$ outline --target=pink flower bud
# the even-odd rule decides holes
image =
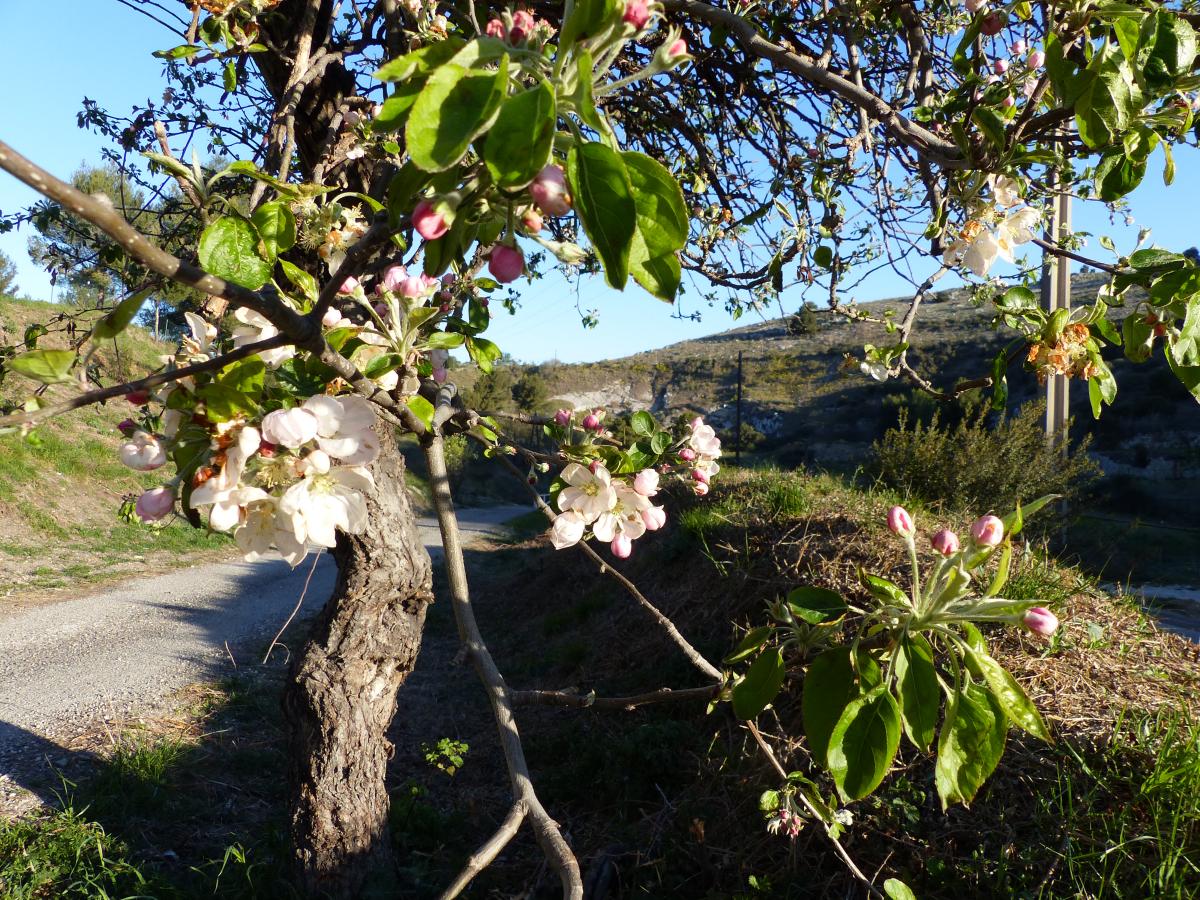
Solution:
[[[589,464],[589,470],[594,476],[598,470],[603,467],[603,462],[598,459],[593,459]]]
[[[150,395],[148,391],[140,390],[128,392],[125,396],[127,400],[131,405],[138,406],[146,405],[150,399]]]
[[[524,229],[530,233],[536,233],[541,231],[544,224],[542,216],[534,209],[530,208],[523,213],[521,221]]]
[[[558,165],[551,163],[543,167],[530,185],[530,193],[535,203],[546,215],[557,216],[565,215],[571,208],[571,200],[567,190],[564,172]]]
[[[690,462],[695,460],[697,454],[693,449],[685,447],[679,453],[680,458],[686,461]]]
[[[408,276],[406,267],[402,265],[394,265],[387,269],[380,284],[381,289],[395,292]]]
[[[632,542],[630,538],[623,534],[618,534],[612,541],[610,545],[611,552],[616,558],[625,559],[631,555],[632,549]]]
[[[897,505],[890,508],[887,514],[887,525],[890,530],[897,535],[906,536],[911,535],[915,533],[915,527],[911,515],[902,507]]]
[[[276,445],[264,439],[260,440],[260,444],[258,452],[261,457],[269,459],[274,457],[276,452]]]
[[[166,451],[155,436],[143,431],[138,431],[127,442],[123,443],[119,449],[119,456],[123,464],[138,471],[150,471],[160,467],[167,462]]]
[[[1005,74],[1009,67],[1009,61],[1006,59],[1000,58],[1002,59],[996,59],[993,64],[993,70],[996,75],[1001,76]]]
[[[412,219],[413,224],[418,233],[426,240],[435,240],[446,234],[449,229],[449,224],[443,215],[435,210],[433,204],[428,200],[421,200],[413,210]]]
[[[432,369],[431,375],[434,381],[439,384],[445,383],[448,378],[448,370],[443,367],[436,367]]]
[[[1006,108],[1012,108],[1015,104],[1015,99],[1012,94],[1008,94],[1002,101],[1002,106]]]
[[[980,33],[986,36],[992,37],[1000,33],[1007,24],[1007,15],[997,11],[993,11],[983,18],[980,28]]]
[[[647,468],[639,472],[635,477],[633,484],[634,491],[640,495],[648,497],[653,496],[657,493],[659,484],[659,473],[653,469]]]
[[[1046,638],[1053,636],[1059,626],[1059,621],[1056,615],[1048,609],[1041,607],[1035,607],[1026,611],[1023,618],[1023,625],[1033,633]]]
[[[485,33],[489,36],[497,39],[502,40],[506,37],[507,30],[502,20],[498,18],[494,18],[487,23]]]
[[[513,27],[509,34],[509,41],[513,44],[517,44],[526,39],[533,31],[536,24],[533,16],[527,10],[519,10],[513,14]]]
[[[554,419],[557,425],[565,427],[571,422],[571,412],[566,409],[560,409],[556,411]]]
[[[127,418],[118,423],[116,427],[124,436],[131,436],[138,428],[138,424],[131,419]]]
[[[641,517],[645,526],[648,531],[655,531],[660,529],[665,525],[666,519],[666,515],[665,508],[661,506],[652,506],[649,508],[641,511]]]
[[[650,12],[648,4],[645,0],[626,0],[625,8],[623,16],[623,21],[632,26],[635,30],[640,31],[645,27],[649,20],[650,16]]]
[[[688,51],[687,42],[683,39],[679,37],[668,49],[668,55],[673,58],[687,55]]]
[[[524,272],[524,258],[522,252],[517,248],[499,244],[492,248],[489,259],[488,268],[492,276],[500,283],[509,283],[517,279]]]
[[[944,556],[950,556],[957,552],[960,548],[960,542],[958,536],[952,531],[948,529],[941,529],[933,535],[931,543],[934,550]]]
[[[696,482],[693,486],[694,493],[698,496],[704,496],[708,494],[710,490],[710,486],[703,482]]]
[[[710,477],[706,469],[698,468],[694,468],[691,472],[691,476],[694,481],[706,485],[710,485]]]
[[[601,427],[601,419],[594,413],[590,413],[583,418],[582,427],[587,430],[594,431],[599,431]]]
[[[975,543],[981,546],[993,547],[1002,542],[1004,535],[1004,526],[1002,520],[995,516],[989,515],[979,518],[971,527],[971,534]]]
[[[1043,51],[1039,50],[1034,50],[1029,55],[1027,61],[1029,68],[1036,69],[1042,67],[1045,61],[1045,55]]]
[[[350,294],[360,287],[360,282],[356,277],[350,276],[344,280],[338,290],[339,293],[344,294]]]
[[[174,507],[175,498],[173,490],[166,486],[161,486],[142,492],[135,504],[135,513],[141,521],[148,524],[160,520],[170,514]]]
[[[1021,56],[1026,52],[1027,46],[1024,39],[1016,39],[1011,46],[1011,53],[1015,56]]]

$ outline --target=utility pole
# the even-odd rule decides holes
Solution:
[[[740,457],[742,438],[742,413],[743,373],[742,365],[743,359],[743,352],[739,350],[738,355],[735,435],[735,464],[740,464]]]
[[[1041,290],[1043,306],[1051,316],[1058,309],[1071,309],[1071,279],[1068,260],[1044,251]],[[1069,380],[1066,375],[1056,374],[1047,378],[1046,388],[1045,432],[1048,440],[1061,442],[1061,451],[1066,452],[1066,434],[1069,400]],[[1058,244],[1071,233],[1071,195],[1056,175],[1055,180],[1056,192],[1054,196],[1048,241]]]

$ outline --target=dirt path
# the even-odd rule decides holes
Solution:
[[[154,710],[174,692],[193,682],[216,680],[231,674],[236,664],[258,663],[272,637],[294,608],[311,572],[312,577],[299,617],[313,616],[332,590],[336,570],[329,556],[321,556],[314,567],[308,559],[293,571],[281,560],[209,563],[149,578],[137,579],[82,597],[0,613],[0,796],[9,785],[5,782],[34,758],[40,763],[83,732]],[[473,536],[500,533],[503,523],[528,511],[523,506],[460,510],[460,523],[468,545]],[[435,557],[440,553],[440,536],[433,520],[420,521],[425,545]]]

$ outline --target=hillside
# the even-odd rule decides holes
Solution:
[[[0,598],[24,601],[36,598],[40,592],[65,588],[186,562],[197,552],[225,552],[226,541],[178,523],[155,529],[122,523],[116,516],[123,497],[159,483],[156,473],[139,474],[123,466],[116,455],[121,436],[115,425],[130,414],[130,407],[123,401],[114,401],[58,417],[25,437],[16,434],[0,436],[0,562],[7,574]],[[173,347],[154,340],[145,330],[135,326],[98,351],[95,359],[108,379],[139,376],[158,365],[158,356]],[[59,305],[0,298],[0,346],[21,341],[29,324],[47,322],[67,310]],[[38,385],[10,374],[0,386],[0,397],[11,399],[28,396]],[[39,340],[38,347],[66,347],[66,336],[58,323]],[[67,395],[74,387],[51,387],[47,396]]]

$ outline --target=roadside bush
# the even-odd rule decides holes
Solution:
[[[918,421],[910,426],[907,412],[901,409],[899,424],[873,445],[874,474],[888,485],[908,495],[955,510],[1004,510],[1047,493],[1061,494],[1069,502],[1079,497],[1100,474],[1100,468],[1087,454],[1090,436],[1063,451],[1061,441],[1047,442],[1043,429],[1044,402],[1037,401],[1026,404],[1014,415],[1005,415],[992,422],[989,409],[981,403],[968,411],[956,426],[944,426],[937,412],[927,425]]]

